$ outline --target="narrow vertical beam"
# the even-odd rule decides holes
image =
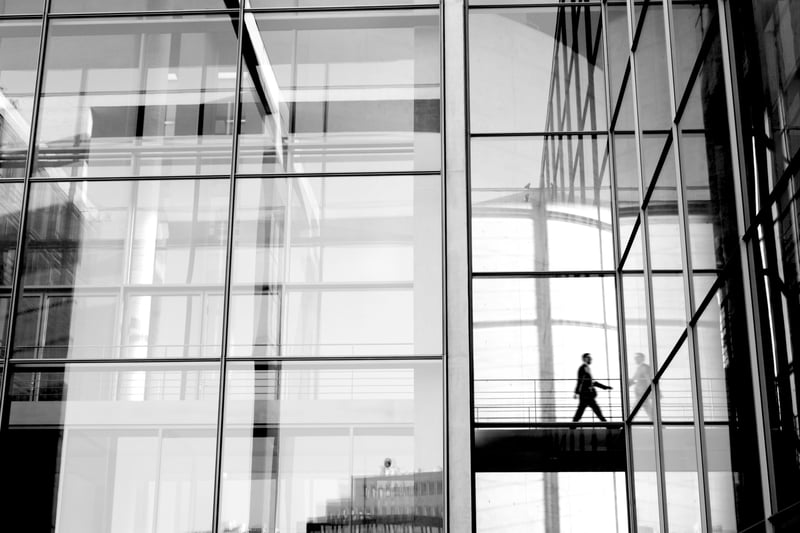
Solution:
[[[470,323],[471,296],[470,289],[470,256],[467,116],[466,111],[468,93],[466,47],[466,6],[464,0],[443,0],[442,5],[442,59],[443,157],[445,226],[446,300],[445,387],[446,394],[445,441],[447,501],[446,510],[447,532],[466,533],[473,531],[473,480],[471,454],[473,437],[472,426],[472,379],[470,355],[471,334]]]

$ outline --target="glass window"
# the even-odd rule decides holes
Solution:
[[[26,160],[32,117],[33,100],[41,27],[41,20],[0,20],[0,178],[24,178]],[[8,2],[0,3],[0,14],[14,9]]]
[[[685,341],[661,375],[658,382],[660,413],[663,422],[693,422],[694,418],[691,377],[691,372],[687,345]]]
[[[472,132],[540,132],[602,130],[606,125],[602,45],[599,7],[570,5],[554,8],[498,9],[474,11],[469,16],[470,118]]]
[[[471,162],[473,271],[609,270],[613,268],[610,198],[610,189],[607,178],[608,156],[606,137],[549,136],[545,137],[472,138]]]
[[[684,282],[682,275],[653,274],[652,279],[652,293],[656,346],[656,360],[658,364],[663,363],[677,343],[679,338],[686,328],[687,321],[685,305]]]
[[[608,43],[608,75],[611,92],[610,100],[612,108],[616,107],[624,79],[630,55],[629,29],[627,13],[627,7],[623,5],[608,5],[607,9]]]
[[[100,533],[115,532],[210,531],[212,516],[219,372],[217,363],[180,365],[67,365],[45,370],[19,368],[10,378],[8,397],[8,423],[3,436],[4,451],[15,458],[4,465],[4,474],[15,480],[15,489],[3,497],[8,508],[26,509],[26,513],[7,513],[3,523],[11,530]]]
[[[663,425],[662,430],[663,456],[664,461],[665,505],[667,512],[667,518],[670,532],[681,532],[702,531],[698,478],[695,427],[693,423],[689,425]]]
[[[27,228],[23,284],[14,349],[14,357],[43,358],[218,357],[222,320],[222,293],[227,235],[228,180],[149,181],[36,183],[32,185]]]
[[[476,510],[476,532],[483,533],[501,531],[505,533],[517,533],[542,532],[555,533],[598,530],[598,524],[602,524],[602,531],[609,533],[620,533],[628,531],[624,472],[479,472],[475,474]]]
[[[439,33],[438,10],[400,12],[312,13],[246,15],[245,60],[242,85],[242,112],[238,167],[239,173],[276,173],[438,170],[440,165],[440,102]]]
[[[9,309],[14,275],[14,270],[17,254],[16,252],[23,192],[23,184],[13,183],[0,183],[0,353],[5,353]]]
[[[438,0],[249,0],[246,4],[246,9],[270,8],[315,7],[329,7],[333,8],[342,6],[346,7],[365,6],[398,5],[439,5]]]
[[[133,12],[138,11],[172,10],[189,9],[195,10],[204,9],[238,9],[238,1],[224,0],[51,0],[50,12],[59,13],[104,12],[127,11]]]
[[[643,410],[639,410],[630,428],[631,434],[633,480],[637,528],[637,533],[658,533],[662,532],[658,499],[658,477],[656,465],[656,455],[655,436],[653,422],[645,415]]]
[[[595,277],[569,278],[542,278],[474,279],[473,284],[473,360],[475,407],[477,416],[483,421],[507,420],[537,422],[571,421],[578,403],[574,396],[577,372],[582,363],[581,354],[588,352],[592,354],[591,372],[596,381],[615,387],[611,392],[600,391],[597,402],[606,417],[612,419],[620,417],[618,345],[616,337],[616,311],[613,279]]]
[[[709,0],[684,0],[679,3],[672,3],[674,38],[672,46],[674,60],[676,91],[676,96],[679,101],[685,90],[692,70],[697,60],[702,43],[716,14],[717,9],[716,2]]]
[[[43,10],[44,0],[5,0],[0,3],[0,14],[41,14]]]
[[[710,515],[713,530],[724,531],[733,531],[742,530],[737,525],[737,518],[741,516],[751,514],[758,505],[751,502],[743,501],[737,506],[734,485],[739,473],[734,471],[731,460],[733,453],[731,449],[731,429],[725,425],[715,425],[705,424],[706,458]]]
[[[229,354],[233,356],[374,356],[442,353],[441,185],[439,176],[360,177],[241,179],[238,186],[235,227],[232,308]]]
[[[645,19],[639,22],[642,26],[634,55],[636,73],[639,120],[639,126],[643,131],[654,130],[669,130],[671,123],[671,111],[669,87],[667,55],[664,31],[665,22],[663,8],[660,3],[648,2],[641,11],[641,15]]]
[[[236,20],[230,16],[186,17],[58,19],[52,22],[49,31],[40,109],[35,175],[46,177],[66,177],[230,174],[236,65]]]
[[[646,296],[645,291],[644,278],[640,275],[625,275],[622,279],[622,290],[624,310],[624,328],[627,364],[628,364],[628,392],[629,406],[631,411],[643,396],[647,393],[654,375],[652,358],[650,354],[650,343],[647,324]],[[652,421],[652,398],[644,408]]]
[[[219,531],[326,531],[357,520],[388,521],[405,526],[419,523],[421,505],[431,509],[425,520],[434,529],[442,527],[444,496],[442,489],[443,446],[442,431],[442,371],[440,362],[344,363],[233,363],[228,366]]]
[[[734,354],[728,353],[735,349],[730,343],[730,339],[726,334],[727,325],[723,321],[723,314],[729,314],[734,303],[727,298],[723,290],[719,290],[699,318],[696,325],[696,335],[698,347],[698,359],[700,367],[701,387],[703,402],[704,417],[707,422],[725,422],[729,420],[729,414],[727,376],[730,371],[729,359]]]
[[[647,203],[646,210],[646,218],[648,230],[650,264],[653,270],[682,270],[682,251],[678,195],[673,152],[670,148]]]

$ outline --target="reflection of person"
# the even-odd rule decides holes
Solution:
[[[645,357],[643,353],[637,352],[634,356],[634,360],[637,366],[631,377],[629,386],[633,389],[634,396],[631,408],[637,404],[646,393],[651,380],[652,374],[650,365],[645,362]],[[643,403],[642,407],[650,418],[653,419],[653,415],[652,396]]]
[[[613,388],[593,380],[590,369],[592,359],[590,353],[584,353],[582,356],[583,364],[579,367],[577,377],[577,382],[574,394],[579,400],[579,404],[577,409],[573,418],[573,423],[580,420],[586,408],[590,407],[595,414],[601,421],[605,422],[606,420],[595,400],[597,393],[595,387],[608,390]]]

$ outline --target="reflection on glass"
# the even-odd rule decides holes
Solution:
[[[5,506],[28,510],[24,513],[7,513],[3,524],[11,531],[52,531],[56,533],[140,533],[210,531],[212,518],[215,440],[219,382],[217,364],[112,366],[104,365],[61,366],[41,371],[20,369],[10,376],[8,426],[3,438],[5,451],[16,459],[4,465],[4,474],[15,480],[15,489],[4,497]]]
[[[747,515],[751,510],[746,510],[753,504],[748,504],[737,506],[734,491],[734,486],[737,472],[735,473],[731,463],[732,452],[731,447],[731,429],[726,425],[718,425],[706,424],[704,429],[706,441],[706,459],[708,482],[709,505],[713,531],[737,531],[737,515]]]
[[[715,15],[717,10],[716,2],[712,0],[685,0],[679,3],[672,3],[674,38],[672,42],[672,47],[674,60],[676,95],[679,100],[683,94],[696,61],[704,38]]]
[[[670,147],[648,202],[646,209],[646,217],[648,228],[650,262],[652,270],[682,270],[682,262],[678,199],[673,152]]]
[[[628,365],[628,389],[629,409],[633,409],[639,401],[647,392],[653,377],[653,362],[650,353],[647,320],[646,299],[644,279],[641,275],[625,275],[622,279],[622,289],[624,312],[624,329],[626,353]],[[644,408],[652,421],[652,398]]]
[[[384,176],[364,177],[241,179],[237,191],[229,354],[235,356],[325,356],[442,354],[441,308],[442,300],[440,176]]]
[[[640,184],[636,151],[636,141],[634,135],[624,134],[614,134],[613,139],[614,162],[615,172],[615,182],[617,201],[617,209],[620,255],[624,252],[633,230],[634,224],[639,214],[641,202],[640,195]]]
[[[36,176],[63,177],[230,174],[236,63],[236,20],[229,16],[187,17],[61,19],[51,22],[45,63],[37,144]]]
[[[478,472],[475,477],[476,532],[484,533],[501,531],[505,533],[520,533],[541,532],[553,533],[585,531],[597,531],[600,524],[603,533],[620,533],[628,531],[626,502],[626,486],[624,472],[504,472],[500,473]]]
[[[611,92],[610,97],[611,107],[616,109],[630,55],[629,28],[627,14],[627,9],[625,5],[608,5],[607,10],[607,22],[608,30],[607,34],[608,46],[608,65],[609,71],[608,75]]]
[[[5,0],[0,3],[0,14],[41,14],[43,10],[44,0]]]
[[[438,170],[440,166],[440,114],[439,23],[437,10],[403,12],[319,13],[247,15],[242,88],[242,110],[238,170],[242,173],[273,173]]]
[[[28,216],[23,283],[13,356],[33,358],[196,357],[219,356],[225,248],[227,237],[228,183],[224,180],[199,180],[37,183],[32,185]]]
[[[473,271],[524,271],[613,269],[610,192],[607,176],[608,158],[605,137],[546,136],[542,137],[483,138],[472,139],[471,156]]]
[[[738,237],[728,123],[720,44],[718,35],[714,40],[693,87],[693,91],[680,125],[681,168],[685,185],[692,264],[695,269],[723,268],[738,252]]]
[[[306,7],[341,7],[394,5],[439,5],[438,0],[249,0],[246,3],[246,8],[290,8],[297,7],[301,8]]]
[[[414,525],[441,529],[443,516],[442,437],[442,378],[440,362],[392,363],[236,363],[228,365],[226,396],[220,518],[220,531],[353,531],[363,525],[376,532],[376,524],[393,524],[404,529]]]
[[[564,6],[557,8],[530,8],[474,11],[469,15],[470,83],[470,117],[472,132],[543,132],[601,130],[605,128],[603,58],[599,7],[585,6]]]
[[[687,345],[685,341],[671,361],[659,379],[659,400],[661,419],[665,422],[694,422],[691,374]]]
[[[644,19],[638,42],[634,56],[636,69],[637,93],[639,120],[639,127],[643,130],[668,130],[671,124],[671,115],[667,57],[664,30],[665,23],[662,5],[658,3],[649,2],[641,8],[641,15]]]
[[[701,388],[705,422],[725,422],[729,420],[728,399],[729,394],[726,376],[730,370],[729,365],[730,360],[733,355],[731,351],[736,350],[725,330],[729,326],[724,315],[732,311],[728,309],[733,303],[725,296],[725,291],[721,289],[717,292],[698,320],[696,326],[696,334],[698,349],[698,359],[700,367]]]
[[[51,0],[50,10],[54,13],[108,12],[121,11],[145,11],[190,9],[194,10],[205,9],[238,9],[238,1],[224,0]]]
[[[692,533],[703,529],[701,521],[695,434],[695,424],[675,426],[666,424],[662,428],[663,458],[664,462],[665,504],[670,532],[681,533]]]
[[[16,183],[0,183],[0,353],[5,353],[9,307],[11,298],[14,269],[17,255],[16,251],[21,208],[22,204],[23,188],[22,184]]]
[[[41,28],[41,22],[37,20],[0,21],[0,178],[17,178],[24,177],[27,152],[31,126],[34,88]],[[15,12],[13,3],[0,1],[0,14],[11,12]],[[19,2],[20,5],[35,5],[35,2]]]
[[[630,242],[627,254],[624,258],[622,267],[624,271],[641,271],[644,269],[643,256],[644,252],[642,247],[643,231],[641,221],[642,220],[638,219],[634,221],[636,224],[634,231],[633,238]]]
[[[569,278],[477,279],[473,281],[474,394],[475,416],[481,422],[501,421],[530,422],[571,421],[578,403],[573,397],[582,353],[590,352],[594,360],[591,367],[594,380],[613,386],[614,390],[599,397],[598,404],[607,418],[614,420],[620,418],[619,371],[616,325],[616,311],[613,279],[596,277]]]
[[[675,275],[653,274],[652,279],[653,308],[656,343],[656,360],[660,365],[670,353],[685,329],[687,321],[685,306],[684,283],[681,275]]]
[[[636,515],[637,533],[661,533],[661,525],[658,500],[658,477],[656,467],[656,457],[655,438],[653,422],[647,417],[643,410],[639,410],[630,428],[632,451],[631,450]]]

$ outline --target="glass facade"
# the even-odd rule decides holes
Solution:
[[[0,2],[0,188],[2,259],[0,307],[3,354],[2,445],[4,474],[20,480],[17,491],[3,499],[5,529],[67,532],[272,532],[412,530],[442,531],[444,522],[443,207],[439,7],[430,3],[386,10],[370,5],[342,11],[340,2],[283,3],[203,1],[110,2],[51,0],[34,10],[32,2]]]
[[[500,532],[781,533],[800,529],[800,384],[793,357],[800,348],[800,145],[796,125],[799,114],[800,7],[790,0],[132,0],[10,0],[0,3],[0,459],[13,491],[3,499],[3,524],[11,531],[55,532],[368,533]]]

